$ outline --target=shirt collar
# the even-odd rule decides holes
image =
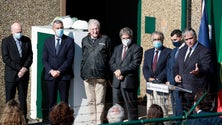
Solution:
[[[180,47],[177,49],[182,49],[180,48],[184,47],[185,43],[182,43]]]

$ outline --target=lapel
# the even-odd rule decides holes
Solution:
[[[152,66],[154,58],[154,51],[155,49],[153,47],[147,55],[147,58],[145,58],[149,61],[147,61],[148,63],[148,67],[149,65],[151,70],[153,73],[152,69]],[[152,57],[151,59],[149,58]]]
[[[122,57],[123,45],[122,44],[118,46],[120,47],[117,49],[117,57],[116,57],[118,61],[118,64],[120,64],[124,61],[121,59]]]
[[[51,52],[55,55],[56,55],[55,42],[56,44],[55,36],[51,37],[51,39],[49,43],[49,48],[52,48],[50,50],[54,52]]]
[[[176,53],[178,49],[179,48],[174,48],[172,51],[171,56],[173,57],[170,57],[175,59]]]
[[[186,54],[186,52],[188,48],[188,46],[187,46],[182,50],[181,48],[179,56],[182,56],[180,57],[182,64],[181,66],[183,70],[184,69],[187,67],[184,67],[184,61]]]

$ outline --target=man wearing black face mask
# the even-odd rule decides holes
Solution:
[[[173,68],[177,59],[177,58],[180,48],[182,48],[185,44],[182,39],[182,31],[178,29],[176,29],[172,31],[170,36],[171,38],[172,44],[173,44],[175,48],[171,51],[170,57],[167,63],[167,80],[166,84],[171,85],[176,85],[175,80],[174,82]],[[173,90],[171,94],[171,101],[173,110],[173,114],[174,116],[178,116],[182,115],[182,106],[181,95],[179,95],[179,91],[177,90]]]

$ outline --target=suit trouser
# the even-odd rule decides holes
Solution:
[[[123,108],[125,104],[125,107],[127,114],[129,122],[131,120],[138,120],[138,105],[137,100],[138,102],[137,95],[137,89],[131,89],[117,88],[113,88],[113,105],[117,103],[118,104],[120,104]]]
[[[47,81],[48,93],[49,101],[49,105],[50,111],[52,107],[57,104],[57,92],[59,89],[59,93],[61,101],[62,101],[68,104],[69,89],[70,85],[70,81],[68,80],[64,80],[56,81],[58,80],[54,80],[50,81]]]
[[[173,90],[171,94],[171,98],[173,109],[173,115],[176,116],[182,116],[183,114],[182,102],[182,98],[181,93],[177,90]]]
[[[92,125],[99,124],[103,123],[104,110],[105,106],[105,99],[106,89],[107,83],[105,79],[89,79],[84,81],[85,90],[88,102],[88,106],[90,113],[90,117],[91,123]]]
[[[168,94],[160,92],[161,93],[157,93],[156,91],[153,91],[152,94],[148,93],[147,94],[147,112],[149,108],[152,104],[157,104],[162,107],[164,115],[165,116],[169,115],[168,114],[168,106],[169,102],[167,101],[169,101],[167,95],[168,97]]]
[[[10,100],[15,98],[16,91],[16,87],[18,91],[18,97],[21,108],[26,119],[27,113],[27,97],[28,85],[28,81],[24,81],[20,80],[17,82],[5,82],[6,98],[6,102],[8,102]]]

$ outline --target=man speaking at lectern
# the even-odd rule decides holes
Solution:
[[[210,83],[209,79],[208,75],[209,76],[211,72],[212,56],[211,51],[198,42],[196,32],[191,28],[187,28],[183,33],[183,37],[185,41],[186,45],[185,47],[181,48],[180,52],[179,53],[177,61],[174,69],[175,81],[178,85],[185,89],[190,90],[193,92],[191,93],[184,93],[182,97],[182,102],[183,110],[187,111],[193,106],[194,96],[196,92],[199,88],[206,90],[208,89]]]

